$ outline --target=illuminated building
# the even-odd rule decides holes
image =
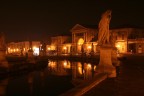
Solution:
[[[47,53],[48,55],[55,54],[59,55],[64,54],[70,54],[71,42],[71,37],[69,36],[54,36],[56,37],[51,37],[51,45],[47,45],[46,47]]]
[[[98,49],[97,45],[98,31],[97,26],[83,25],[77,24],[70,30],[72,35],[71,37],[65,36],[60,36],[52,37],[52,40],[51,45],[47,45],[47,50],[55,50],[56,53],[60,54],[64,54],[64,53],[68,54],[72,54],[77,55],[84,53],[87,55],[89,55],[92,51],[95,55],[95,53],[99,52]],[[110,34],[113,34],[113,39],[117,40],[115,42],[115,47],[117,47],[118,52],[121,53],[133,52],[136,53],[144,53],[144,29],[140,28],[126,27],[122,27],[120,28],[110,28]],[[69,42],[70,40],[71,38],[71,42]]]
[[[18,56],[22,55],[26,55],[27,52],[28,54],[28,50],[33,50],[33,55],[39,55],[39,48],[41,43],[39,42],[41,41],[34,41],[30,42],[28,41],[25,41],[21,42],[12,42],[7,44],[7,49],[8,47],[7,51],[9,51],[6,53],[13,55],[20,55]]]
[[[51,37],[51,44],[49,45],[44,45],[46,46],[41,45],[39,41],[32,41],[32,45],[29,41],[19,42],[12,42],[8,44],[7,49],[7,53],[10,54],[16,54],[18,55],[27,53],[29,49],[31,49],[35,52],[32,54],[37,55],[41,54],[52,55],[78,55],[82,54],[89,55],[92,53],[95,54],[99,52],[99,48],[97,45],[98,34],[98,30],[97,26],[93,25],[95,26],[84,25],[76,24],[75,27],[74,25],[70,31],[71,32],[71,36],[59,36]],[[119,53],[144,53],[144,29],[140,28],[126,27],[122,27],[120,28],[110,28],[110,33],[112,37],[115,41],[115,47],[117,47],[118,54]],[[38,51],[41,50],[40,52]]]

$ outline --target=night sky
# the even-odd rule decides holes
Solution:
[[[0,5],[0,31],[5,33],[6,41],[9,42],[13,41],[30,40],[37,40],[48,41],[51,36],[71,34],[70,29],[76,24],[98,25],[102,13],[106,11],[107,9],[111,9],[112,11],[112,17],[110,25],[110,27],[117,27],[123,25],[131,25],[140,27],[144,27],[144,10],[143,12],[144,7],[142,1],[136,0],[83,0],[47,0],[47,2],[43,2],[40,0],[31,1],[27,2],[26,1],[22,2],[21,0],[17,1],[13,1],[11,0],[11,2],[1,2]]]

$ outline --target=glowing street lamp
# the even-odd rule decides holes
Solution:
[[[48,50],[51,50],[50,46],[49,48],[48,46]]]
[[[118,48],[122,47],[118,44],[118,45],[115,46]]]
[[[68,48],[65,47],[62,49],[66,50]]]
[[[88,46],[88,49],[91,49],[91,46]]]
[[[65,54],[66,52],[67,47],[65,47],[67,46],[63,47],[64,51]]]

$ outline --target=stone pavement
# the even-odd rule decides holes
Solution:
[[[99,84],[93,88],[84,95],[82,96],[144,96],[144,56],[127,56],[127,59],[122,61],[122,62],[119,68],[119,73],[117,77],[115,78],[109,78],[103,81]]]

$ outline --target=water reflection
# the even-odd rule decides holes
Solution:
[[[87,80],[89,80],[93,78],[95,73],[96,73],[96,65],[88,63],[78,62],[73,62],[71,63],[72,65],[72,81],[74,85],[76,85],[80,83],[82,83]]]
[[[49,71],[50,69],[51,74],[59,75],[63,76],[66,75],[70,75],[71,73],[72,77],[72,82],[74,85],[78,85],[76,84],[86,81],[84,80],[89,80],[93,78],[93,77],[96,72],[96,64],[87,63],[81,62],[72,62],[64,60],[65,61],[50,61],[48,67]]]
[[[46,96],[50,95],[52,96],[60,94],[74,87],[74,85],[77,85],[93,78],[95,73],[96,73],[96,64],[87,63],[83,62],[72,62],[65,60],[60,61],[58,60],[54,61],[50,60],[47,67],[43,68],[45,69],[35,70],[35,71],[24,74],[19,73],[19,75],[17,76],[8,77],[2,80],[0,80],[0,96],[23,96],[21,95],[30,96],[39,96],[46,95]]]
[[[63,60],[65,61],[49,61],[48,67],[49,73],[50,74],[64,76],[72,74],[70,73],[71,65],[69,61]]]

